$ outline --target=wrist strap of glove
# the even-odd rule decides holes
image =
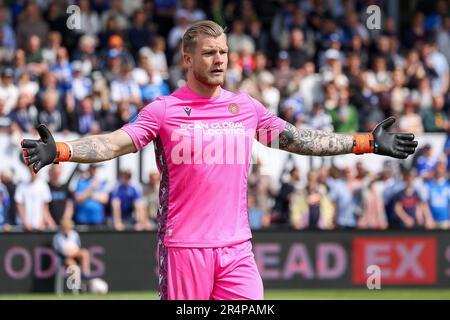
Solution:
[[[373,153],[374,151],[374,138],[372,133],[369,133],[365,134],[354,134],[352,135],[354,139],[352,153],[356,154]]]
[[[70,144],[63,142],[56,142],[57,155],[55,160],[54,163],[64,162],[69,161],[72,156],[72,147]]]

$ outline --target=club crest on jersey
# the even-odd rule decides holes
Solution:
[[[234,103],[231,103],[228,107],[229,112],[233,114],[238,114],[240,110],[239,109],[238,105]]]
[[[188,116],[190,116],[192,109],[191,107],[185,107],[183,108],[185,112]]]

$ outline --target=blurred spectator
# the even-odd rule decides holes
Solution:
[[[80,61],[75,61],[71,64],[71,68],[73,71],[71,87],[72,93],[77,105],[81,100],[87,96],[92,94],[92,89],[93,84],[91,79],[83,74],[83,63]]]
[[[64,219],[71,220],[74,214],[74,210],[73,193],[69,190],[69,186],[61,182],[62,167],[59,165],[52,165],[49,170],[49,181],[48,183],[51,195],[51,200],[49,204],[49,210],[52,217],[56,224],[59,225]]]
[[[180,15],[185,16],[186,16],[190,24],[200,20],[204,20],[206,19],[206,15],[204,11],[197,6],[197,1],[195,0],[181,0],[181,6],[176,10],[175,15],[175,19],[179,17]]]
[[[166,47],[166,43],[164,38],[160,36],[155,36],[151,44],[151,48],[145,47],[141,48],[139,52],[140,55],[146,55],[154,69],[159,72],[164,80],[168,80],[168,65],[166,56],[165,51]]]
[[[410,228],[428,226],[432,223],[431,216],[429,216],[429,210],[425,209],[426,203],[422,201],[418,193],[414,187],[414,181],[416,174],[414,170],[407,170],[403,172],[403,178],[405,182],[405,187],[395,197],[395,208],[394,206],[396,225],[402,228]]]
[[[422,155],[420,155],[417,159],[416,166],[415,166],[418,175],[427,179],[431,178],[432,176],[432,172],[437,162],[436,158],[432,156],[432,148],[430,144],[426,144],[423,148]]]
[[[142,102],[141,97],[141,93],[138,85],[135,80],[131,76],[132,66],[127,64],[122,64],[120,72],[120,78],[116,80],[112,81],[110,90],[111,94],[111,100],[118,105],[123,103],[127,105],[133,115],[136,113]]]
[[[133,26],[128,30],[128,38],[130,43],[130,47],[132,55],[136,58],[140,49],[148,44],[153,42],[154,35],[151,29],[150,30],[145,11],[141,10],[137,10],[134,14],[133,22]]]
[[[86,35],[84,34],[92,35],[96,35],[100,32],[101,28],[101,23],[97,13],[91,9],[91,4],[89,0],[79,0],[78,5],[80,9],[80,27],[73,30],[79,35]]]
[[[181,13],[176,16],[176,21],[175,25],[170,31],[168,37],[167,43],[170,50],[174,51],[178,46],[181,41],[183,36],[185,32],[190,26],[189,16],[184,13]]]
[[[96,51],[97,42],[97,38],[90,35],[83,35],[79,41],[79,48],[75,51],[73,55],[73,60],[81,61],[82,65],[82,72],[84,76],[89,75],[93,71],[98,69],[101,64],[99,60],[99,57]]]
[[[33,103],[35,98],[39,91],[39,84],[35,81],[31,81],[31,76],[29,72],[25,71],[20,74],[17,86],[19,94],[23,94],[29,96]]]
[[[30,99],[27,95],[21,94],[18,99],[16,107],[10,114],[10,118],[12,122],[17,124],[21,131],[25,133],[30,133],[34,132],[34,128],[37,123],[38,112],[35,106],[30,103]]]
[[[288,94],[287,89],[292,77],[293,77],[294,71],[290,66],[290,59],[289,55],[287,51],[281,51],[278,55],[276,62],[276,67],[273,72],[275,79],[275,85],[280,91],[282,97],[286,97]],[[231,52],[230,55],[231,57]]]
[[[66,20],[67,20],[65,15],[63,15],[63,6],[60,1],[54,0],[48,4],[47,10],[45,14],[45,19],[48,24],[49,30],[51,31],[55,31],[61,34],[68,31],[67,28]]]
[[[271,112],[276,115],[278,114],[278,108],[280,100],[280,92],[274,85],[275,80],[273,75],[269,71],[264,71],[259,74],[258,78],[259,82],[259,86],[261,93],[262,100],[261,101],[266,107]]]
[[[56,226],[55,222],[50,214],[48,205],[51,200],[51,196],[49,188],[46,182],[39,178],[30,167],[31,181],[23,182],[18,185],[14,198],[17,208],[18,215],[16,223],[24,228],[25,231],[31,231],[35,230],[44,231],[47,227],[54,229]]]
[[[303,73],[301,77],[301,81],[299,85],[299,90],[302,97],[304,101],[305,108],[308,112],[312,111],[313,107],[315,103],[323,103],[324,99],[323,85],[321,75],[318,73],[316,73],[315,64],[311,61],[309,61],[304,64],[303,70],[302,68]]]
[[[422,56],[424,60],[427,73],[430,78],[431,76],[431,85],[434,95],[440,95],[445,94],[449,88],[449,65],[445,57],[442,53],[438,51],[436,42],[434,40],[428,39],[424,45],[422,49]]]
[[[269,42],[269,37],[267,33],[263,28],[261,20],[257,18],[250,20],[249,31],[249,35],[253,40],[255,44],[255,49],[256,51],[260,51],[267,55],[268,54]]]
[[[283,182],[277,196],[276,196],[273,210],[272,219],[272,223],[281,224],[286,224],[290,222],[290,207],[291,199],[294,194],[296,187],[297,182],[299,182],[301,177],[299,169],[294,167],[289,174],[289,181]]]
[[[344,229],[352,229],[356,227],[357,219],[357,215],[360,209],[357,197],[357,193],[359,190],[360,185],[356,181],[353,173],[351,167],[347,166],[341,171],[335,169],[331,179],[327,181],[329,189],[329,195],[335,204],[336,211],[335,218],[335,224],[337,228]]]
[[[42,102],[42,107],[38,114],[37,119],[37,123],[41,124],[45,124],[51,131],[56,132],[61,132],[67,128],[66,124],[66,120],[64,116],[60,110],[63,108],[58,108],[59,95],[58,91],[52,89],[48,89],[44,94]]]
[[[332,120],[331,116],[327,113],[326,114],[325,108],[322,103],[318,102],[316,102],[313,106],[312,110],[306,122],[308,123],[311,128],[311,129],[318,130],[333,131],[333,127]]]
[[[342,60],[341,53],[337,50],[332,48],[327,50],[324,54],[325,64],[320,70],[320,72],[322,75],[324,83],[334,82],[338,88],[343,88],[349,86],[349,80],[343,72],[342,65]]]
[[[79,109],[78,111],[74,111],[68,115],[69,119],[68,118],[69,127],[73,131],[75,131],[82,135],[87,134],[99,134],[101,129],[100,124],[100,114],[93,109],[93,102],[91,96],[87,96],[80,101]]]
[[[407,101],[410,96],[410,90],[405,87],[405,77],[402,69],[395,69],[392,75],[393,85],[390,91],[390,112],[394,115],[399,115],[403,113],[404,107],[408,102],[413,103],[413,101]]]
[[[140,185],[131,181],[132,175],[130,170],[122,170],[119,174],[119,181],[112,191],[111,194],[111,202],[113,217],[113,225],[116,231],[122,231],[128,227],[133,226],[135,230],[150,230],[151,228],[145,217],[143,198],[142,189]]]
[[[291,222],[294,228],[299,229],[309,228],[314,230],[323,229],[331,229],[334,225],[334,206],[329,197],[328,196],[326,187],[320,183],[318,170],[311,170],[307,176],[307,184],[305,188],[296,192],[292,197],[290,206],[291,210]]]
[[[0,232],[3,231],[8,231],[10,230],[9,219],[9,208],[11,204],[11,203],[7,188],[0,182]]]
[[[281,115],[280,113],[281,118],[298,127],[301,126],[305,118],[305,111],[303,98],[299,94],[295,94],[284,101],[281,107]]]
[[[55,74],[57,81],[58,88],[61,93],[66,93],[72,86],[72,68],[70,64],[67,49],[64,47],[60,47],[56,53],[56,63],[49,67],[50,71]]]
[[[129,28],[129,22],[125,13],[124,14],[123,5],[123,1],[121,0],[112,0],[110,4],[111,8],[103,13],[101,17],[101,24],[103,29],[106,29],[107,22],[110,17],[114,17],[115,21],[116,20],[120,30],[124,30]]]
[[[351,104],[349,100],[349,93],[347,88],[340,89],[339,96],[338,104],[335,109],[329,110],[332,120],[334,128],[336,132],[343,133],[358,132],[359,128],[358,117],[358,113],[354,105]]]
[[[450,36],[449,32],[450,28],[450,17],[448,16],[444,16],[442,21],[441,26],[436,35],[436,41],[438,48],[439,52],[443,53],[447,59],[447,63],[450,64]]]
[[[17,212],[17,208],[14,202],[15,195],[16,189],[16,185],[13,180],[13,174],[14,174],[13,170],[12,170],[8,168],[3,168],[0,172],[0,183],[5,187],[9,197],[10,203],[9,201],[9,206],[8,211],[6,214],[6,221],[11,225],[15,225],[16,223]]]
[[[160,209],[159,200],[160,173],[156,172],[150,172],[149,179],[148,183],[144,185],[144,196],[145,220],[150,222],[150,225],[155,229],[157,217],[159,213],[159,207]]]
[[[81,264],[82,278],[89,277],[91,272],[90,265],[90,261],[89,250],[81,248],[81,244],[80,237],[77,231],[73,229],[74,225],[72,220],[68,219],[63,219],[61,222],[61,226],[59,232],[54,235],[53,240],[53,247],[57,254],[62,259],[62,263],[66,266],[76,265]]]
[[[50,65],[55,64],[56,62],[57,51],[62,47],[62,37],[60,33],[56,31],[51,31],[50,33],[49,31],[47,42],[45,47],[41,50],[42,57],[45,62]]]
[[[248,211],[249,225],[252,230],[259,230],[264,228],[267,227],[270,222],[270,218],[268,214],[265,214],[262,208],[258,207],[256,201],[255,197],[253,194],[249,194],[248,197]]]
[[[5,107],[5,103],[3,99],[1,97],[0,99],[0,133],[9,133],[11,128],[12,122],[9,116],[10,115],[6,113]]]
[[[446,167],[446,163],[443,161],[437,161],[434,172],[434,177],[426,183],[426,194],[425,201],[427,201],[429,210],[434,222],[435,222],[437,227],[441,229],[450,229],[450,185],[448,182]]]
[[[367,188],[362,189],[362,215],[357,223],[359,229],[379,229],[383,230],[387,228],[388,224],[385,212],[383,198],[376,188],[376,180],[373,179],[368,182]]]
[[[16,105],[18,101],[19,94],[19,90],[14,83],[14,72],[12,68],[6,67],[1,72],[0,94],[0,98],[4,101],[5,114],[9,114]]]
[[[290,57],[290,66],[294,69],[299,69],[303,67],[305,63],[310,59],[309,55],[303,47],[304,43],[304,34],[302,30],[298,29],[294,29],[291,31],[290,42],[290,46],[288,50],[288,53]]]
[[[422,117],[414,111],[416,110],[414,101],[412,99],[408,99],[405,103],[404,111],[402,115],[400,116],[398,125],[401,132],[407,132],[416,134],[420,134],[424,132],[424,129],[422,123]]]
[[[252,55],[255,51],[255,45],[253,40],[250,36],[245,33],[245,25],[243,21],[239,19],[235,19],[232,24],[232,31],[228,34],[227,38],[229,50],[233,52],[241,52],[245,46],[247,51]]]
[[[105,213],[104,206],[108,201],[108,194],[106,188],[106,183],[96,176],[97,170],[97,165],[91,164],[88,170],[83,173],[78,182],[76,187],[74,196],[75,200],[75,220],[77,224],[90,225],[102,225],[105,221]]]
[[[32,35],[36,35],[39,39],[41,43],[47,39],[48,27],[47,21],[43,20],[41,12],[35,1],[31,1],[26,4],[25,9],[18,18],[17,27],[17,38],[17,48],[25,48],[25,45],[28,41]]]
[[[426,132],[445,132],[449,127],[449,121],[448,117],[447,112],[443,110],[445,102],[443,95],[434,95],[433,98],[433,104],[432,109],[428,109],[424,110],[422,116],[424,128]]]

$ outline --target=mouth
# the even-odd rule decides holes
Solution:
[[[219,75],[223,74],[224,70],[222,69],[214,69],[209,72],[215,75]]]

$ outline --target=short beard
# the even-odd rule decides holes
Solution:
[[[212,86],[223,85],[224,83],[225,72],[223,75],[220,79],[214,78],[214,80],[209,77],[203,73],[201,72],[197,72],[194,67],[193,72],[193,74],[195,79],[203,84],[208,86]]]

